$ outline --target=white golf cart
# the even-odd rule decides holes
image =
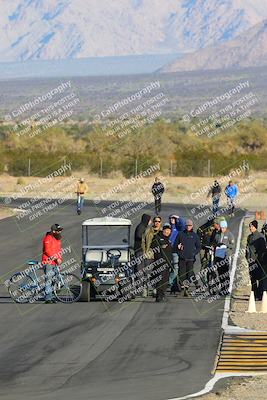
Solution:
[[[94,218],[86,220],[82,223],[82,261],[81,268],[83,284],[82,296],[80,301],[90,301],[91,299],[102,298],[116,292],[119,297],[120,286],[126,278],[129,272],[128,265],[133,254],[130,244],[130,237],[131,221],[127,219],[106,217],[101,218]]]

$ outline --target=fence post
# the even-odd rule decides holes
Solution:
[[[103,160],[104,159],[100,158],[100,178],[104,177],[103,176]]]
[[[31,176],[31,160],[29,157],[28,162],[28,176]]]
[[[208,177],[210,177],[211,173],[211,163],[209,158],[208,160]]]

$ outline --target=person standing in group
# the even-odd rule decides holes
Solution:
[[[178,264],[179,260],[178,253],[178,249],[175,249],[174,246],[178,233],[184,230],[185,228],[185,220],[177,215],[171,215],[169,218],[171,229],[170,241],[171,241],[173,251],[172,252],[172,261],[173,259],[171,271],[169,275],[169,282],[172,295],[173,294],[180,291],[179,285],[178,272]]]
[[[264,236],[258,231],[258,220],[254,220],[250,222],[249,227],[251,233],[248,236],[247,240],[246,253],[246,257],[249,267],[249,271],[252,288],[255,296],[255,299],[261,301],[264,289],[263,285],[265,276],[263,265],[266,258],[266,244]]]
[[[150,215],[146,214],[143,214],[141,220],[141,221],[137,226],[135,230],[134,241],[134,248],[135,258],[137,259],[136,272],[141,269],[142,269],[144,265],[143,261],[142,242],[142,237],[150,223],[151,223],[151,219]]]
[[[233,217],[234,215],[235,205],[236,199],[238,195],[238,188],[236,184],[231,180],[225,189],[225,194],[227,198],[227,204],[229,211],[229,212]]]
[[[228,223],[223,219],[220,223],[220,231],[216,233],[214,243],[215,248],[214,253],[214,265],[217,270],[219,278],[220,284],[220,292],[219,290],[220,295],[225,295],[229,294],[230,274],[229,272],[230,268],[230,257],[232,253],[234,248],[235,240],[233,235],[228,229]]]
[[[155,246],[152,247],[153,240],[155,240],[156,235],[158,235],[161,230],[162,218],[159,216],[157,216],[153,218],[153,224],[152,226],[148,226],[143,235],[142,236],[142,241],[141,245],[142,249],[142,253],[144,256],[144,269],[150,265],[153,262],[154,258],[154,253],[153,249]],[[143,297],[147,297],[148,293],[149,279],[149,273],[145,272],[146,276],[147,284],[144,284]]]
[[[196,255],[200,252],[201,246],[200,240],[198,235],[193,230],[193,221],[189,219],[186,222],[186,229],[178,234],[175,243],[174,247],[178,249],[179,259],[179,266],[180,278],[182,282],[182,288],[184,291],[184,296],[187,297],[188,295],[189,285],[188,283],[191,278],[196,278],[193,270],[194,264],[196,260]],[[199,286],[197,282],[195,282],[197,289]]]
[[[217,234],[221,232],[221,228],[220,224],[222,221],[226,221],[225,218],[226,217],[220,216],[222,217],[215,218],[213,221],[213,229],[211,233],[209,246],[215,245],[215,239]]]
[[[197,229],[197,235],[198,233],[200,239],[201,245],[200,255],[201,269],[206,269],[204,268],[208,267],[209,261],[209,252],[207,248],[207,246],[211,246],[211,240],[212,234],[215,228],[214,227],[214,219],[208,219],[208,221],[206,222]]]
[[[43,245],[42,264],[44,269],[45,277],[45,303],[56,303],[56,300],[53,298],[51,281],[55,273],[54,268],[62,263],[62,252],[61,233],[63,229],[59,224],[53,224],[49,233],[48,231],[43,239]]]
[[[214,218],[216,216],[217,216],[219,209],[219,204],[222,190],[220,185],[218,181],[216,180],[215,180],[212,187],[210,189],[208,193],[207,198],[212,197],[213,211]]]
[[[163,225],[163,229],[156,235],[152,243],[152,249],[158,246],[159,250],[154,252],[154,261],[155,265],[153,269],[154,274],[153,279],[157,279],[156,288],[156,302],[166,301],[166,291],[168,286],[169,272],[172,266],[172,247],[170,239],[171,231],[171,225],[167,223]]]
[[[158,215],[160,214],[161,210],[161,201],[163,194],[165,190],[164,185],[160,182],[158,177],[156,177],[155,180],[154,185],[153,183],[152,188],[151,190],[154,197],[155,205],[155,214]]]
[[[84,205],[84,196],[87,192],[88,191],[88,187],[83,178],[80,178],[79,182],[78,182],[76,191],[77,197],[77,213],[80,214],[81,214],[82,209]]]

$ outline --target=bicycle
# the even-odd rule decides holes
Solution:
[[[41,300],[45,298],[45,281],[41,284],[40,279],[37,275],[37,270],[43,269],[37,266],[41,264],[35,260],[29,260],[27,264],[31,272],[17,272],[11,276],[7,284],[10,297],[17,303],[23,304],[24,303],[32,303],[38,300]],[[63,303],[72,303],[77,301],[80,299],[82,291],[82,283],[80,278],[71,273],[61,272],[59,266],[55,265],[54,268],[54,274],[51,280],[52,291],[57,300]],[[45,276],[43,273],[42,277],[43,281]]]
[[[227,203],[228,211],[231,216],[234,216],[235,208],[235,198],[227,197]]]

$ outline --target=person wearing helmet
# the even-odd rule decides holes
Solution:
[[[215,248],[214,259],[214,263],[216,268],[218,272],[220,286],[219,295],[226,295],[228,294],[230,279],[229,268],[230,270],[230,257],[232,254],[234,248],[235,240],[233,234],[229,231],[227,221],[222,219],[220,222],[220,230],[216,233],[214,241]]]
[[[88,190],[88,187],[84,180],[84,178],[80,178],[80,179],[77,185],[77,191],[76,189],[77,197],[77,213],[80,214],[81,214],[82,209],[84,204],[84,196]]]
[[[44,269],[45,277],[45,303],[54,303],[57,301],[53,298],[52,291],[51,280],[55,273],[55,267],[62,263],[62,250],[61,235],[63,228],[58,224],[53,224],[50,231],[46,233],[43,239],[43,243],[42,264]]]

